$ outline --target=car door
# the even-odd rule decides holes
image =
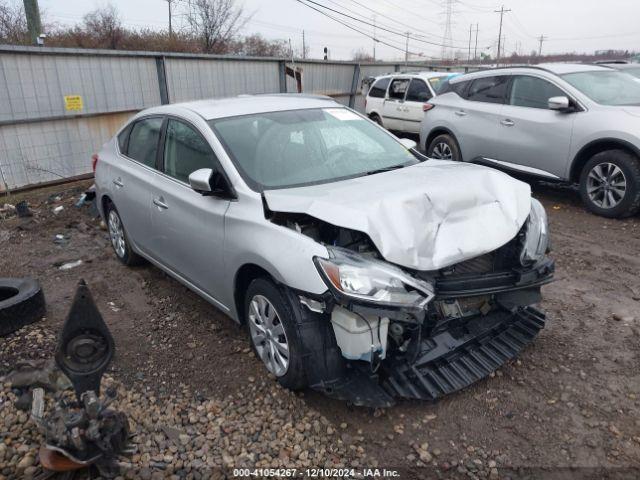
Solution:
[[[220,297],[222,285],[229,281],[224,276],[224,217],[229,205],[229,200],[214,196],[204,196],[191,189],[187,180],[191,173],[201,168],[221,169],[212,148],[195,126],[181,119],[169,117],[164,128],[161,157],[161,167],[151,201],[153,206],[151,216],[154,257],[167,268],[194,286],[215,299]]]
[[[377,115],[382,117],[382,110],[385,100],[387,91],[391,78],[389,77],[384,77],[376,80],[369,91],[367,95],[365,108],[367,115]]]
[[[404,120],[402,126],[403,131],[411,133],[420,133],[420,125],[424,115],[423,107],[426,102],[431,99],[433,95],[427,84],[423,79],[417,78],[412,78],[408,87],[403,107]]]
[[[129,129],[124,131],[125,135],[119,142],[119,160],[110,171],[112,184],[112,199],[119,213],[129,240],[141,253],[148,254],[150,247],[147,234],[151,223],[151,196],[156,178],[158,153],[163,118],[158,116],[141,118],[134,122]]]
[[[382,108],[383,122],[384,126],[390,130],[402,130],[404,126],[404,103],[406,92],[409,86],[410,78],[396,77],[391,82]]]
[[[544,176],[562,177],[566,170],[569,156],[574,119],[576,114],[548,109],[548,98],[560,96],[571,97],[557,85],[546,79],[532,75],[514,75],[510,89],[509,100],[501,112],[500,126],[502,139],[501,144],[495,155],[495,159],[522,167],[520,169]]]
[[[503,132],[500,127],[501,114],[506,98],[510,78],[508,74],[485,76],[471,80],[469,85],[462,94],[463,98],[453,110],[452,120],[455,124],[455,129],[462,156],[465,161],[474,161],[484,157],[493,158],[503,140],[501,136]]]

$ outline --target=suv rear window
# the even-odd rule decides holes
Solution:
[[[387,77],[388,78],[383,78],[377,81],[371,88],[369,92],[369,97],[384,98],[386,93],[387,88],[391,79]]]
[[[502,75],[501,76],[485,77],[473,80],[469,88],[467,95],[467,100],[490,103],[504,103],[510,76]]]

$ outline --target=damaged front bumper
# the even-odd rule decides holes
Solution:
[[[520,353],[537,335],[545,325],[545,315],[532,306],[540,301],[540,287],[553,280],[554,262],[546,258],[531,267],[479,274],[468,274],[442,278],[434,282],[436,287],[435,297],[427,308],[384,308],[358,301],[340,302],[332,297],[326,303],[325,311],[332,315],[320,349],[315,345],[315,355],[307,355],[307,369],[311,386],[330,396],[361,406],[382,407],[393,405],[396,397],[433,401],[445,395],[462,389],[487,376]],[[355,322],[360,317],[370,328],[365,332],[352,330],[348,345],[340,338],[342,325],[336,319],[336,312],[342,316],[351,314]],[[362,347],[364,340],[371,347],[368,356]],[[358,347],[365,354],[358,357]]]

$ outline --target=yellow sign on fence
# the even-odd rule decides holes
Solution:
[[[82,96],[78,95],[64,95],[65,109],[68,111],[79,111],[83,109],[83,101]]]

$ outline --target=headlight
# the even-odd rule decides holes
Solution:
[[[330,254],[328,259],[315,257],[314,260],[325,282],[334,293],[348,297],[387,306],[424,307],[434,296],[433,288],[429,283],[412,277],[396,267],[385,262],[365,258],[348,250],[327,247]]]
[[[536,262],[542,259],[547,251],[549,244],[548,222],[546,211],[540,202],[532,198],[531,203],[531,211],[526,226],[526,235],[524,245],[521,253],[520,260],[522,265],[528,265]]]

